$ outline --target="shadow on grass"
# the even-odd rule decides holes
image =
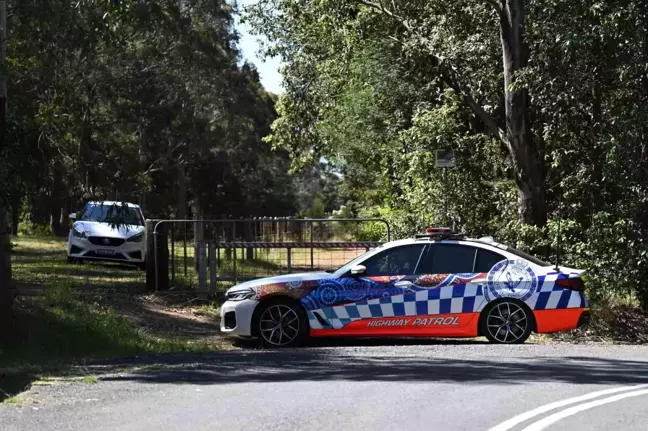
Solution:
[[[134,324],[131,320],[118,316],[107,310],[96,308],[87,303],[63,301],[54,306],[49,306],[43,301],[22,300],[16,308],[19,324],[25,335],[19,343],[0,347],[0,401],[21,391],[42,372],[55,371],[74,365],[80,365],[91,360],[129,356],[135,354],[175,352],[205,351],[204,347],[169,338],[161,338]]]
[[[65,261],[65,251],[44,250],[34,249],[30,249],[26,250],[17,250],[12,252],[12,257],[20,262],[36,261],[44,259],[44,258],[53,259],[61,258]]]

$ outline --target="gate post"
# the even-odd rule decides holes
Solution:
[[[147,237],[147,253],[146,260],[147,264],[146,279],[146,288],[147,292],[153,292],[159,290],[168,290],[169,286],[168,270],[169,258],[167,224],[163,223],[158,224],[158,220],[149,220],[146,225]],[[157,232],[154,231],[157,224]]]
[[[206,291],[206,272],[207,264],[206,266],[205,245],[205,241],[201,239],[197,243],[197,247],[198,253],[196,257],[197,265],[198,269],[199,291]]]
[[[214,241],[209,241],[208,246],[209,273],[210,277],[209,289],[212,293],[215,291],[216,275],[217,277],[216,270],[216,249]]]

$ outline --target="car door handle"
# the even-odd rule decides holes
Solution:
[[[399,281],[394,284],[395,287],[404,288],[412,286],[414,284],[410,281]]]

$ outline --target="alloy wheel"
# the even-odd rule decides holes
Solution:
[[[530,323],[526,311],[519,305],[513,302],[507,301],[496,304],[489,312],[486,323],[488,332],[495,341],[508,344],[517,342],[527,335]]]
[[[300,320],[298,314],[292,307],[282,304],[276,304],[268,307],[262,314],[259,320],[259,327],[260,333],[266,343],[275,346],[285,346],[290,344],[296,340],[300,333]]]

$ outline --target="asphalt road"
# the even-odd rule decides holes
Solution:
[[[1,430],[291,430],[501,430],[647,430],[648,423],[648,347],[553,344],[510,346],[496,346],[472,341],[442,342],[342,345],[279,351],[240,350],[193,356],[170,356],[138,359],[127,363],[138,368],[130,372],[115,372],[126,363],[113,362],[90,367],[100,378],[97,384],[68,383],[52,386],[35,386],[21,397],[22,405],[0,405],[0,426]]]

